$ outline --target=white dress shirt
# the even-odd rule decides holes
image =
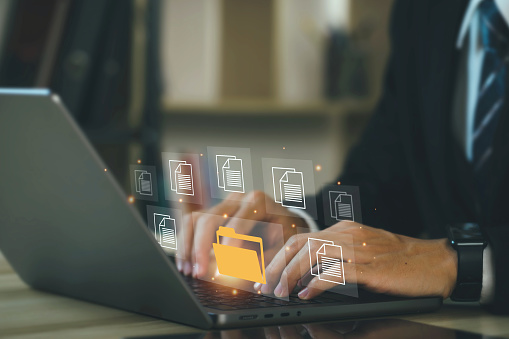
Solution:
[[[467,9],[461,25],[456,44],[457,49],[460,50],[460,59],[453,106],[453,123],[452,125],[454,137],[464,150],[467,160],[472,161],[473,157],[473,127],[475,119],[475,113],[481,77],[482,65],[485,54],[482,46],[480,21],[478,9],[482,0],[471,0]],[[483,260],[483,275],[481,297],[481,303],[488,303],[494,298],[494,272],[492,256],[489,245],[484,251]],[[509,1],[505,0],[494,0],[504,20],[509,23]]]

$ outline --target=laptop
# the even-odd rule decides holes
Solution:
[[[438,297],[414,298],[410,299],[374,294],[360,290],[358,298],[327,292],[312,301],[304,301],[292,294],[287,301],[244,291],[232,295],[231,288],[209,282],[184,277],[177,270],[172,260],[162,249],[138,212],[127,200],[126,195],[67,110],[57,95],[45,89],[0,89],[0,249],[12,267],[25,283],[36,289],[206,329],[244,327],[287,323],[321,321],[431,311],[438,309],[443,301]]]

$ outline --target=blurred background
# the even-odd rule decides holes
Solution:
[[[362,131],[380,95],[380,86],[389,47],[387,32],[392,0],[62,0],[0,0],[0,87],[49,87],[59,95],[125,188],[129,192],[129,165],[141,160],[146,165],[160,164],[162,151],[203,153],[207,146],[250,147],[253,160],[263,157],[280,157],[311,160],[323,168],[315,179],[317,189],[339,173],[348,150]]]

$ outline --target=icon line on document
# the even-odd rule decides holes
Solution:
[[[153,195],[152,186],[152,178],[151,173],[145,170],[136,170],[134,171],[135,175],[135,184],[136,192],[141,195],[146,195],[151,196]]]
[[[353,199],[352,195],[345,192],[335,191],[329,191],[329,195],[330,207],[331,218],[333,218],[338,221],[346,220],[355,221],[354,216]]]
[[[303,173],[298,171],[294,168],[272,167],[272,174],[274,194],[274,199],[276,203],[282,204],[282,206],[295,208],[306,209],[305,192],[304,188]]]
[[[242,159],[237,159],[236,156],[228,155],[216,155],[216,167],[217,171],[218,187],[222,189],[227,192],[232,192],[245,193],[244,188],[244,179],[243,166]]]
[[[345,281],[343,261],[342,248],[340,245],[335,245],[333,241],[312,238],[308,238],[308,245],[310,264],[310,271],[311,275],[316,276],[323,281],[331,282],[336,284],[345,285]],[[313,259],[316,259],[316,265],[313,264]],[[318,250],[314,251],[318,246]]]
[[[172,249],[177,250],[177,241],[176,226],[175,219],[171,218],[171,216],[166,214],[154,213],[154,226],[155,236],[160,245],[163,247]]]
[[[194,185],[193,178],[192,165],[187,163],[186,161],[173,160],[169,160],[170,178],[170,186],[171,190],[176,192],[176,194],[194,196]]]

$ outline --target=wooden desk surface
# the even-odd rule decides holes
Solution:
[[[0,337],[47,338],[119,338],[131,336],[186,333],[199,331],[199,330],[186,326],[76,300],[32,290],[20,280],[0,253]],[[509,338],[509,316],[494,316],[484,311],[475,304],[457,304],[447,303],[439,312],[417,315],[402,316],[397,318],[450,328]]]

